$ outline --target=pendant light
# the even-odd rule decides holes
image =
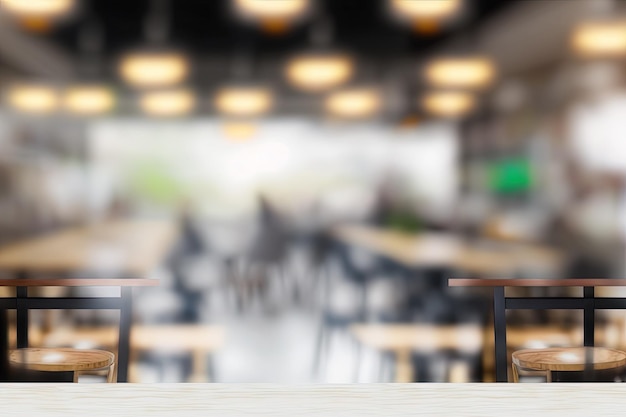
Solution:
[[[389,4],[394,11],[401,16],[414,20],[423,19],[432,19],[439,20],[448,18],[459,12],[463,5],[463,0],[388,0]]]
[[[466,115],[476,107],[476,99],[471,93],[458,91],[442,91],[440,92],[432,92],[427,94],[422,97],[421,102],[422,107],[429,113],[435,116],[446,117],[458,117]]]
[[[334,53],[308,53],[301,54],[291,59],[287,66],[286,73],[287,79],[291,85],[301,90],[309,92],[317,92],[326,91],[346,83],[352,77],[354,70],[352,61],[350,57],[344,54]]]
[[[59,100],[57,89],[44,84],[34,83],[22,83],[11,86],[6,94],[5,99],[9,106],[18,111],[26,113],[39,114],[49,114],[53,112],[57,109]]]
[[[582,57],[591,58],[621,57],[626,55],[626,19],[614,20],[606,20],[589,21],[578,24],[574,30],[571,37],[571,46],[575,53]]]
[[[312,36],[313,50],[297,54],[288,61],[285,68],[285,76],[290,85],[302,91],[314,93],[323,92],[340,86],[348,82],[354,76],[354,66],[353,59],[346,53],[331,50],[329,46],[331,39],[331,29],[327,20],[320,20],[318,24],[312,28]]]
[[[587,14],[588,18],[582,21],[575,26],[570,36],[570,46],[574,53],[582,58],[597,58],[601,59],[610,58],[617,58],[626,56],[626,19],[622,17],[618,17],[619,13],[617,6],[617,2],[612,0],[605,0],[601,1],[589,2]]]
[[[372,88],[354,88],[350,89],[346,89],[334,92],[327,96],[324,102],[324,108],[327,114],[336,117],[348,119],[360,119],[372,117],[378,113],[382,106],[380,93],[376,90]]]
[[[401,22],[408,23],[417,31],[425,35],[432,35],[438,33],[440,28],[444,24],[448,24],[462,16],[464,9],[464,0],[387,0],[387,8],[392,17]]]
[[[125,54],[119,62],[119,72],[121,76],[129,85],[140,88],[158,88],[169,87],[184,82],[190,71],[190,64],[186,55],[180,51],[164,46],[168,33],[167,23],[168,9],[168,0],[153,0],[151,12],[146,21],[146,37],[151,44]]]
[[[142,111],[149,116],[162,117],[169,117],[182,116],[190,113],[194,108],[196,104],[195,96],[188,89],[172,89],[170,90],[150,91],[142,94],[139,101],[139,105]]]
[[[244,20],[260,26],[267,34],[281,34],[285,32],[292,26],[305,18],[309,13],[312,7],[311,0],[274,0],[270,1],[264,0],[230,0],[235,13]]]
[[[65,111],[71,114],[79,116],[95,116],[110,112],[116,106],[116,96],[112,89],[107,85],[99,81],[102,74],[101,54],[103,37],[100,27],[92,17],[83,27],[79,35],[79,49],[81,53],[79,73],[83,80],[67,87],[63,93],[62,100],[62,105]]]
[[[271,110],[273,106],[273,95],[269,89],[260,87],[243,87],[235,86],[224,88],[217,92],[214,102],[215,108],[221,113],[225,115],[243,117],[250,117],[263,115]]]
[[[432,86],[438,88],[456,88],[479,89],[485,88],[491,85],[496,75],[496,71],[495,66],[492,60],[485,56],[465,56],[463,57],[451,57],[436,59],[428,63],[424,70],[424,79]]]
[[[105,86],[98,84],[83,84],[73,86],[65,90],[63,98],[63,108],[70,113],[78,115],[89,116],[99,115],[110,111],[114,108],[116,100],[113,92]]]
[[[0,9],[19,18],[40,18],[49,20],[53,20],[67,15],[74,11],[76,7],[76,0],[0,0]]]
[[[78,9],[77,0],[0,0],[0,9],[13,17],[25,30],[42,33],[48,32],[53,26],[75,14]]]

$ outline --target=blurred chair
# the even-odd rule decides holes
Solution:
[[[333,335],[342,335],[352,343],[355,361],[355,366],[353,372],[353,380],[358,380],[361,350],[361,346],[352,336],[349,331],[349,326],[357,322],[378,321],[398,321],[404,317],[406,301],[401,283],[397,276],[389,275],[389,271],[382,271],[379,257],[363,249],[338,244],[329,264],[328,280],[325,284],[325,294],[322,309],[322,315],[314,359],[314,374],[322,368],[322,360],[330,350],[330,344]]]
[[[486,327],[489,314],[489,304],[485,298],[480,296],[453,296],[436,290],[424,297],[420,306],[413,314],[412,322],[417,324],[424,325],[448,327],[453,326],[474,326],[481,329]],[[445,349],[439,352],[422,350],[415,350],[412,356],[415,369],[418,369],[417,382],[433,382],[441,379],[441,375],[437,377],[437,373],[433,365],[433,358],[438,358],[447,368],[451,363],[464,364],[468,372],[468,379],[475,381],[481,380],[482,358],[480,351],[463,349],[463,345],[459,344],[457,349]]]
[[[256,299],[269,308],[270,292],[272,285],[279,284],[276,286],[280,289],[279,302],[284,306],[291,298],[290,286],[293,284],[287,270],[287,252],[290,241],[286,228],[277,221],[270,221],[266,224],[262,224],[251,248],[244,258],[245,263],[243,273],[238,276],[238,286],[241,292],[242,304],[248,303],[250,306]]]

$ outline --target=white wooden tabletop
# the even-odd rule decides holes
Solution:
[[[626,384],[597,383],[593,384],[543,384],[539,383],[513,384],[370,384],[344,385],[301,385],[283,386],[267,384],[4,384],[0,385],[0,415],[13,416],[115,416],[145,415],[156,416],[269,416],[273,417],[342,416],[456,416],[470,417],[561,416],[623,416],[626,409]]]

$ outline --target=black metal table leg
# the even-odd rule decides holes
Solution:
[[[17,348],[28,348],[28,342],[29,312],[27,304],[28,292],[28,287],[16,287],[16,293],[17,301],[16,299],[17,321],[16,327],[17,341]]]
[[[505,295],[505,291],[504,287],[494,287],[494,328],[495,358],[496,382],[508,382],[506,336],[506,318]]]
[[[593,347],[595,340],[595,300],[594,287],[584,287],[583,291],[584,301],[584,347]]]
[[[584,309],[584,347],[593,347],[595,343],[595,296],[594,287],[583,287]],[[591,381],[593,372],[593,354],[590,352],[586,352],[585,356],[584,377],[584,381]]]
[[[9,380],[8,342],[8,311],[0,308],[0,382],[4,382]]]
[[[129,353],[130,351],[130,331],[132,319],[132,287],[121,287],[121,301],[120,316],[119,335],[118,358],[117,365],[118,367],[117,382],[127,382],[128,378]]]

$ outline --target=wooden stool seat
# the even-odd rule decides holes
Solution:
[[[626,365],[626,352],[608,348],[600,347],[564,347],[560,348],[532,349],[519,350],[513,353],[512,357],[514,376],[516,383],[518,380],[518,374],[519,370],[533,371],[538,372],[546,372],[547,379],[550,381],[552,372],[571,371],[581,371],[592,370],[596,371],[614,369],[620,368]]]
[[[113,353],[101,350],[89,350],[66,348],[25,348],[11,351],[9,358],[11,364],[30,370],[38,371],[57,372],[74,372],[74,381],[77,382],[79,372],[107,370],[107,382],[112,382],[113,370],[115,360],[115,356]]]

